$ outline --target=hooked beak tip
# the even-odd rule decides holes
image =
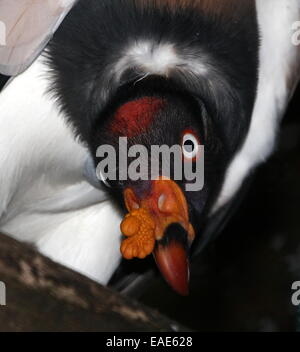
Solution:
[[[166,245],[160,244],[159,243],[154,251],[155,260],[160,271],[167,282],[173,289],[174,291],[183,296],[187,296],[189,293],[189,262],[187,256],[186,250],[182,244],[174,240]]]

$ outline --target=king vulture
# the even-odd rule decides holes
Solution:
[[[208,241],[215,237],[238,204],[238,199],[255,167],[266,160],[273,151],[280,122],[298,80],[300,71],[300,48],[292,39],[296,34],[295,23],[300,20],[300,4],[298,0],[110,0],[48,1],[34,2],[23,0],[13,9],[9,0],[0,3],[0,23],[9,23],[8,42],[0,43],[0,71],[9,76],[25,71],[9,80],[0,95],[0,230],[19,240],[33,244],[43,254],[103,284],[107,283],[121,263],[120,245],[125,258],[143,257],[153,252],[162,273],[173,289],[182,294],[188,293],[188,258],[198,253]],[[195,157],[204,159],[204,187],[197,191],[186,191],[187,180],[165,179],[161,168],[156,180],[114,180],[96,177],[97,166],[102,159],[96,152],[100,145],[116,146],[120,137],[127,137],[129,145],[143,145],[149,152],[152,145],[180,145],[184,154],[187,145],[191,146],[192,154],[186,153],[183,163],[195,163]],[[127,217],[139,211],[151,214],[150,226],[153,236],[138,247],[124,245],[120,229],[129,236],[135,226],[146,226],[149,219],[146,215],[130,222]],[[192,153],[203,144],[205,153]]]

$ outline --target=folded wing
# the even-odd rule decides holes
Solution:
[[[0,0],[0,73],[9,76],[17,75],[26,69],[34,60],[44,48],[62,21],[75,3],[77,0],[13,0]]]

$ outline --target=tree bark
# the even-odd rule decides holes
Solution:
[[[156,312],[109,289],[104,287],[85,277],[54,262],[38,253],[35,249],[26,244],[18,242],[4,235],[0,235],[0,280],[6,285],[6,306],[0,306],[0,331],[121,331],[125,332],[136,331],[187,331],[187,329]]]

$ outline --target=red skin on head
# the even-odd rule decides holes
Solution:
[[[145,97],[128,102],[123,105],[116,111],[109,129],[112,133],[121,136],[125,136],[130,138],[135,136],[141,134],[146,131],[151,124],[155,116],[164,106],[166,102],[163,99],[155,97]]]

